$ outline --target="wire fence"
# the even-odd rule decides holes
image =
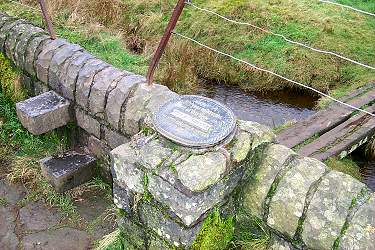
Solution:
[[[258,30],[272,35],[278,37],[282,38],[284,40],[289,43],[300,46],[319,53],[334,56],[344,60],[355,64],[375,71],[375,67],[369,65],[352,59],[348,57],[338,54],[338,53],[321,49],[315,48],[306,44],[296,41],[290,39],[283,35],[255,25],[247,22],[242,22],[231,19],[224,16],[218,13],[208,9],[200,7],[195,4],[191,2],[187,2],[187,4],[198,10],[217,16],[227,21],[235,24],[249,26]]]
[[[319,2],[331,4],[339,6],[345,8],[350,9],[357,12],[367,15],[375,17],[375,14],[370,12],[365,11],[360,9],[355,8],[351,6],[346,5],[335,2],[330,1],[326,0],[319,0]]]

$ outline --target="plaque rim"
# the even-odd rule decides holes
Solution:
[[[154,126],[157,132],[161,134],[161,135],[177,144],[187,147],[194,148],[203,148],[212,147],[217,145],[221,143],[231,136],[236,130],[237,123],[236,121],[236,117],[231,109],[224,104],[218,101],[211,98],[206,97],[197,95],[182,95],[168,101],[159,107],[157,111],[154,114],[152,120]],[[203,99],[214,103],[220,107],[232,118],[232,122],[228,127],[228,131],[217,139],[215,142],[195,142],[190,140],[182,141],[177,136],[163,128],[160,125],[157,119],[162,109],[170,104],[178,101],[185,98],[189,98],[190,97]]]

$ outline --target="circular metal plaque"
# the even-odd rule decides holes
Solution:
[[[215,145],[221,142],[229,136],[234,131],[236,124],[236,120],[232,111],[222,104],[214,100],[205,97],[189,95],[186,95],[172,100],[161,106],[154,116],[153,122],[155,127],[158,132],[167,138],[179,144],[191,147],[207,147]]]

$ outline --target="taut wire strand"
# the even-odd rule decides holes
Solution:
[[[336,5],[341,7],[350,9],[357,12],[368,15],[375,17],[375,14],[370,12],[364,11],[360,9],[359,9],[346,5],[335,2],[330,1],[326,0],[319,0],[320,2]]]

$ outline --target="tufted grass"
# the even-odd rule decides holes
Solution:
[[[374,72],[336,58],[312,52],[308,50],[293,46],[277,38],[247,27],[236,26],[212,16],[208,16],[187,6],[176,29],[180,32],[189,35],[211,46],[230,53],[261,66],[302,82],[338,97],[342,96],[367,83],[375,78]],[[259,0],[251,1],[238,0],[234,1],[210,1],[196,0],[196,4],[212,9],[226,16],[242,21],[247,21],[283,34],[293,39],[304,42],[316,47],[335,51],[371,65],[375,65],[375,19],[339,7],[308,0],[296,1],[289,0],[285,1],[276,0],[266,1]],[[129,0],[125,1],[115,0],[95,1],[49,0],[48,5],[59,34],[67,35],[69,32],[78,30],[95,37],[100,37],[104,33],[116,38],[124,48],[125,54],[142,58],[134,63],[141,73],[145,73],[148,61],[160,38],[176,0]],[[200,80],[206,80],[240,85],[243,89],[265,91],[296,87],[267,74],[261,73],[195,46],[189,42],[173,38],[161,62],[156,79],[172,88],[181,92],[192,92],[199,84]],[[37,14],[5,2],[0,8],[14,14],[40,20]],[[374,2],[364,0],[341,0],[342,2],[374,13]],[[23,3],[36,6],[34,1],[22,0]]]
[[[362,180],[362,177],[360,172],[360,168],[353,160],[346,158],[339,160],[341,159],[334,158],[330,158],[325,162],[329,168],[347,174],[360,181]]]

